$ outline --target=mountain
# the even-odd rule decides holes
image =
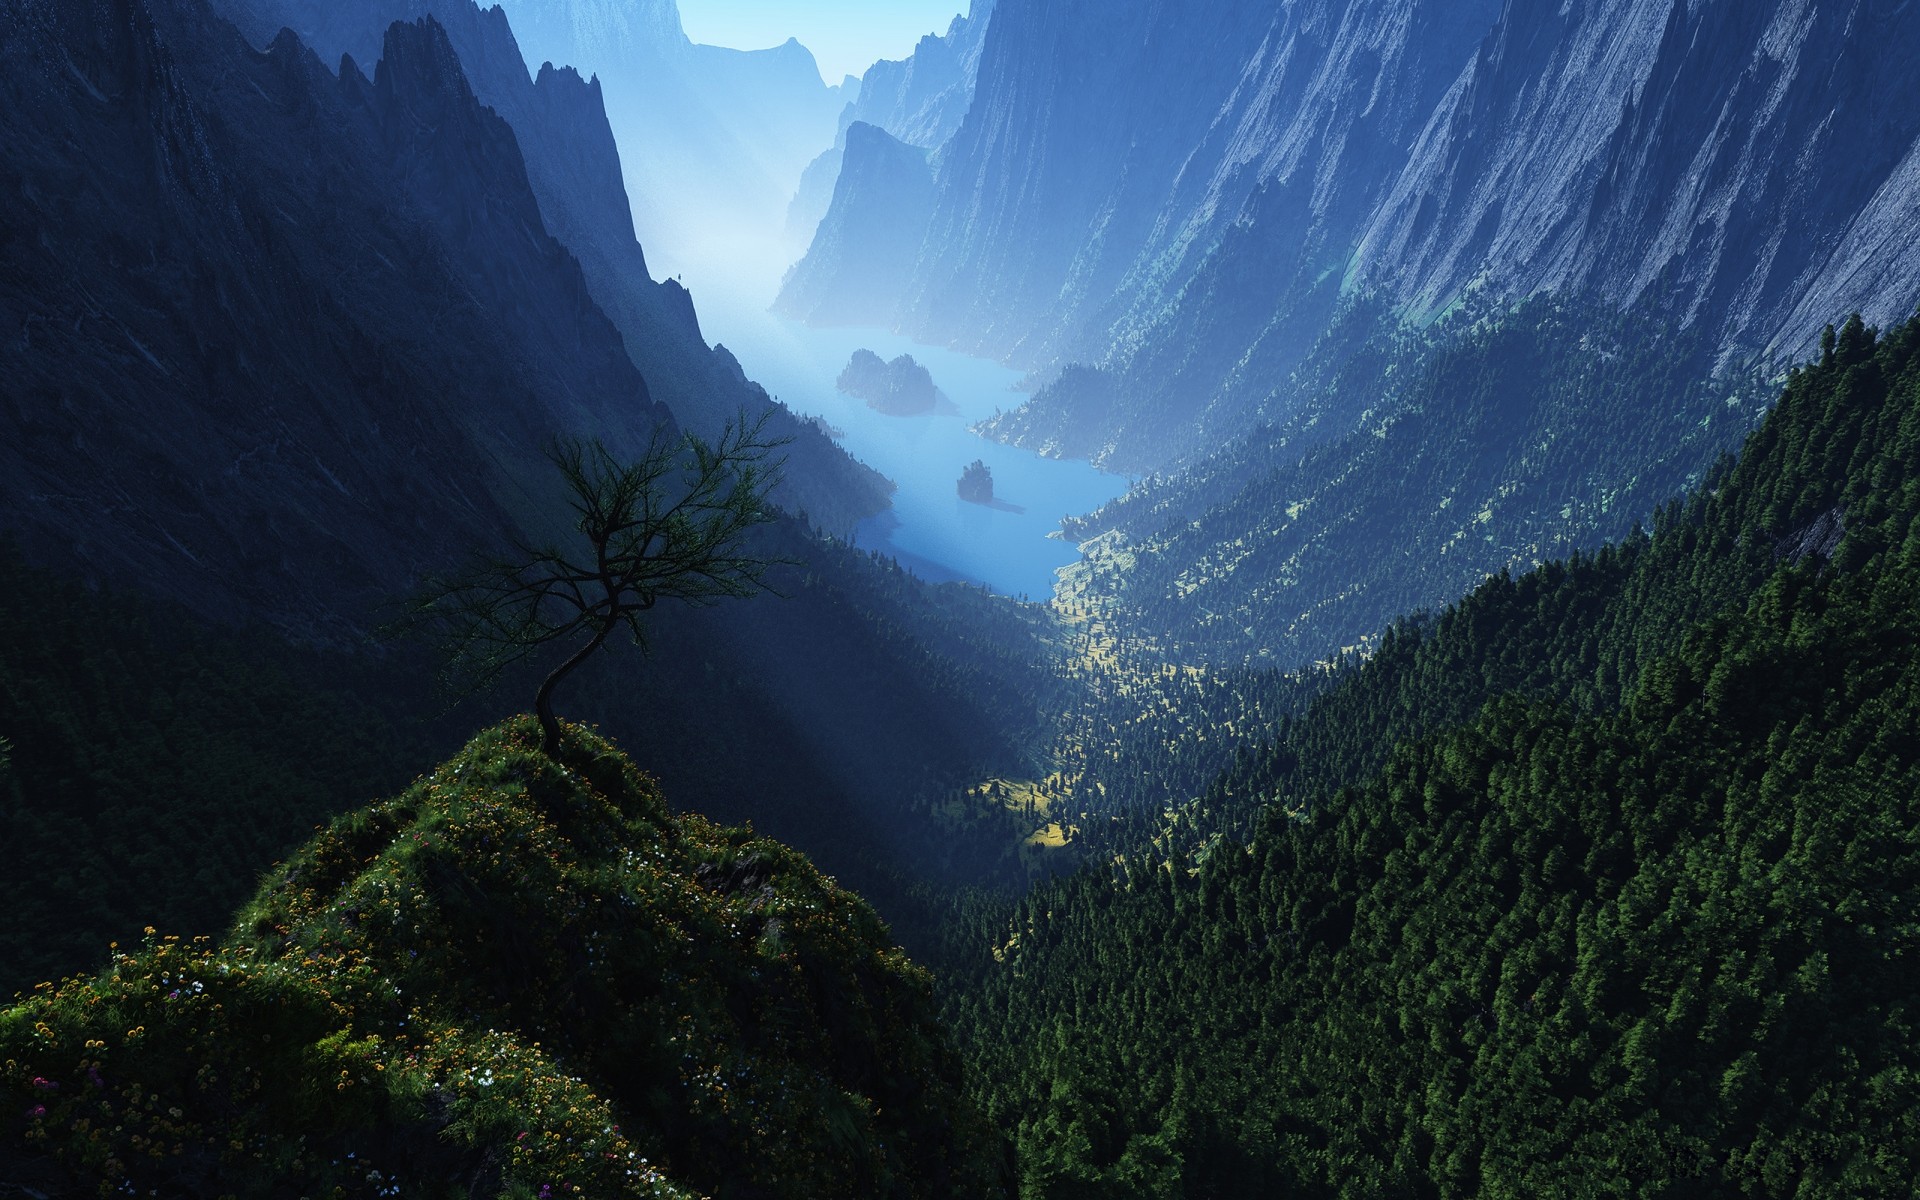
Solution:
[[[814,235],[815,250],[793,267],[783,284],[775,310],[819,324],[871,325],[885,323],[911,284],[911,270],[907,265],[923,240],[933,212],[935,185],[925,151],[900,141],[876,126],[857,122],[846,130],[844,158],[834,188],[834,204]]]
[[[811,53],[793,39],[770,49],[747,51],[695,44],[686,37],[673,0],[626,4],[603,0],[508,0],[503,6],[532,62],[567,64],[602,80],[609,118],[621,146],[628,190],[640,239],[651,249],[655,266],[674,276],[697,264],[713,272],[752,270],[764,274],[794,257],[782,234],[783,214],[807,163],[834,140],[836,117],[848,99],[842,87],[824,83]],[[768,231],[765,237],[742,238],[744,229]]]
[[[390,23],[431,17],[444,29],[478,100],[504,118],[514,133],[542,219],[553,236],[577,258],[593,299],[614,323],[653,394],[684,426],[711,438],[738,416],[767,417],[769,435],[791,439],[785,451],[788,467],[775,499],[826,529],[846,535],[857,521],[886,507],[891,486],[870,469],[854,462],[815,426],[799,420],[745,378],[731,355],[705,344],[690,294],[675,280],[653,281],[641,243],[636,240],[621,164],[598,78],[585,82],[573,68],[546,65],[531,77],[505,12],[497,7],[482,10],[471,0],[358,0],[354,3],[319,4],[301,0],[219,0],[223,11],[262,45],[283,27],[292,29],[327,61],[347,57],[372,67]]]
[[[1110,370],[1124,390],[1100,445],[1113,465],[1145,470],[1193,458],[1210,443],[1289,413],[1273,391],[1325,331],[1344,297],[1383,293],[1397,319],[1425,322],[1479,286],[1507,299],[1545,293],[1622,310],[1657,306],[1728,356],[1801,353],[1822,314],[1858,309],[1874,320],[1904,317],[1920,284],[1920,231],[1900,198],[1920,124],[1901,69],[1920,37],[1920,17],[1908,6],[1777,0],[1742,7],[1636,0],[1559,6],[1316,0],[1280,8],[1249,4],[1012,5],[997,12],[982,56],[976,102],[938,160],[937,205],[894,323],[905,331],[1045,369],[1076,361]],[[1192,431],[1172,443],[1142,431],[1159,409]]]
[[[617,447],[632,449],[651,431],[653,414],[617,415],[606,408],[604,397],[649,395],[617,331],[592,298],[576,259],[547,232],[512,130],[500,116],[477,102],[445,31],[431,18],[389,27],[371,80],[349,59],[342,61],[339,88],[349,109],[367,120],[366,138],[375,159],[435,229],[468,291],[494,316],[532,378],[551,382],[561,427],[598,433]]]
[[[0,1126],[0,1181],[43,1197],[132,1188],[171,1195],[309,1193],[376,1196],[414,1189],[514,1196],[577,1190],[597,1196],[982,1196],[998,1189],[976,1120],[959,1094],[958,1063],[936,1018],[929,978],[896,948],[872,910],[784,845],[668,811],[655,785],[606,741],[577,728],[554,758],[541,753],[531,720],[488,731],[397,797],[335,820],[266,878],[221,945],[153,935],[115,955],[106,971],[39,990],[0,1017],[8,1116]]]
[[[836,143],[807,166],[787,213],[787,229],[805,247],[829,209],[846,150],[848,130],[856,121],[874,126],[907,144],[931,151],[939,149],[958,128],[971,104],[981,54],[992,13],[992,0],[977,0],[966,15],[955,17],[945,35],[924,36],[906,60],[878,60],[861,78],[857,94],[841,112]]]
[[[62,5],[10,0],[1,185],[7,196],[0,307],[22,335],[0,350],[8,378],[0,507],[30,557],[74,564],[92,579],[126,581],[227,619],[271,620],[308,637],[358,637],[372,611],[463,545],[488,545],[523,507],[537,447],[553,433],[645,430],[664,417],[589,299],[573,262],[544,234],[504,125],[473,106],[423,39],[379,81],[337,80],[290,37],[257,54],[228,26],[195,4],[121,5],[110,20],[83,20]],[[527,338],[544,307],[573,324],[550,354]],[[414,161],[403,116],[451,120]],[[485,263],[459,260],[453,248],[498,235],[498,253]],[[498,186],[498,193],[436,194],[436,187]]]
[[[1732,463],[1620,544],[1487,582],[1436,617],[1400,622],[1265,744],[1244,750],[1203,801],[1082,873],[973,916],[950,995],[983,1111],[1018,1141],[1024,1195],[1246,1194],[1253,1191],[1484,1196],[1561,1191],[1572,1178],[1616,1195],[1908,1195],[1916,1156],[1908,1078],[1920,1053],[1901,964],[1920,940],[1910,901],[1920,877],[1911,831],[1920,772],[1920,524],[1920,319],[1878,335],[1856,319],[1826,334],[1818,360],[1792,373],[1776,406]]]
[[[568,537],[570,513],[542,447],[558,435],[600,435],[616,448],[666,422],[571,255],[547,233],[511,128],[469,92],[444,29],[432,20],[389,26],[372,77],[349,61],[336,77],[289,34],[259,52],[197,0],[127,1],[109,21],[13,0],[1,168],[0,311],[24,335],[0,346],[12,386],[0,403],[0,525],[45,583],[17,574],[28,595],[103,592],[93,636],[47,605],[12,609],[0,645],[7,736],[36,731],[7,788],[8,877],[34,881],[38,903],[74,917],[34,935],[33,952],[71,968],[128,927],[127,895],[166,896],[183,918],[205,911],[145,874],[185,867],[189,878],[249,879],[284,842],[285,823],[251,812],[273,795],[246,785],[264,745],[302,746],[273,722],[199,724],[170,715],[208,695],[174,682],[179,660],[154,650],[123,653],[118,637],[225,646],[278,640],[331,646],[350,660],[334,688],[378,698],[376,721],[441,749],[434,664],[425,646],[370,644],[424,577],[521,538]],[[837,870],[871,881],[904,878],[929,835],[918,806],[989,771],[1022,772],[1033,755],[1048,652],[1034,612],[966,588],[933,588],[786,519],[764,531],[782,601],[655,616],[651,656],[622,650],[584,676],[559,711],[606,722],[695,805],[794,836]],[[217,797],[183,795],[174,766],[132,773],[96,748],[115,741],[177,743],[165,763],[220,761],[230,788]],[[361,798],[336,780],[382,778],[392,761],[377,756],[331,782],[301,784],[285,813],[337,812]],[[520,677],[475,703],[488,720],[517,710],[533,685]],[[200,845],[187,814],[221,812],[237,832]],[[86,868],[45,871],[74,840],[102,847]],[[220,650],[266,675],[296,671],[280,655]],[[103,696],[66,677],[84,663],[126,695]],[[161,860],[128,831],[151,832],[175,853]]]

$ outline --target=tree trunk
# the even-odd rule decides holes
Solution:
[[[536,695],[535,708],[542,731],[542,752],[551,758],[559,749],[560,727],[552,706],[552,696],[559,681],[593,654],[606,640],[618,622],[620,614],[616,611],[607,618],[592,640],[559,665],[544,679]]]

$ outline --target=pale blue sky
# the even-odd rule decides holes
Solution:
[[[684,27],[694,42],[748,49],[771,47],[795,36],[812,51],[827,82],[836,84],[847,74],[861,75],[875,60],[904,58],[924,34],[945,32],[953,17],[967,9],[969,0],[678,0]]]

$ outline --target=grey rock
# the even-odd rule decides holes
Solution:
[[[858,122],[848,129],[846,158],[836,184],[834,205],[816,233],[812,250],[787,274],[775,310],[819,324],[855,325],[884,323],[900,304],[911,279],[915,252],[924,240],[933,209],[935,181],[924,150],[903,143],[876,127]]]

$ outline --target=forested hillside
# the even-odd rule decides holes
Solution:
[[[1263,402],[1271,420],[1183,472],[1150,480],[1099,512],[1066,522],[1069,536],[1092,542],[1080,571],[1087,587],[1125,613],[1127,621],[1196,661],[1294,666],[1370,643],[1391,620],[1456,599],[1491,571],[1519,570],[1627,535],[1638,518],[1700,480],[1717,455],[1735,447],[1774,396],[1761,369],[1715,368],[1709,344],[1670,320],[1554,299],[1499,305],[1482,296],[1427,329],[1402,328],[1376,301],[1357,300],[1303,364]],[[1175,418],[1149,406],[1127,417],[1133,424]],[[1025,421],[1024,408],[1001,418],[1001,426]],[[1071,374],[1058,385],[1085,391]],[[1044,390],[1028,408],[1050,404]]]
[[[1360,1195],[1909,1195],[1920,1160],[1920,1046],[1905,962],[1920,948],[1920,811],[1920,321],[1877,337],[1856,320],[1827,340],[1820,361],[1791,375],[1778,405],[1733,464],[1660,514],[1650,535],[1484,586],[1431,621],[1407,622],[1276,739],[1222,780],[1209,803],[1263,814],[1255,836],[1170,855],[1151,847],[1033,892],[1010,917],[975,929],[980,945],[949,990],[983,1106],[1017,1141],[1028,1195],[1228,1195],[1257,1190]]]

